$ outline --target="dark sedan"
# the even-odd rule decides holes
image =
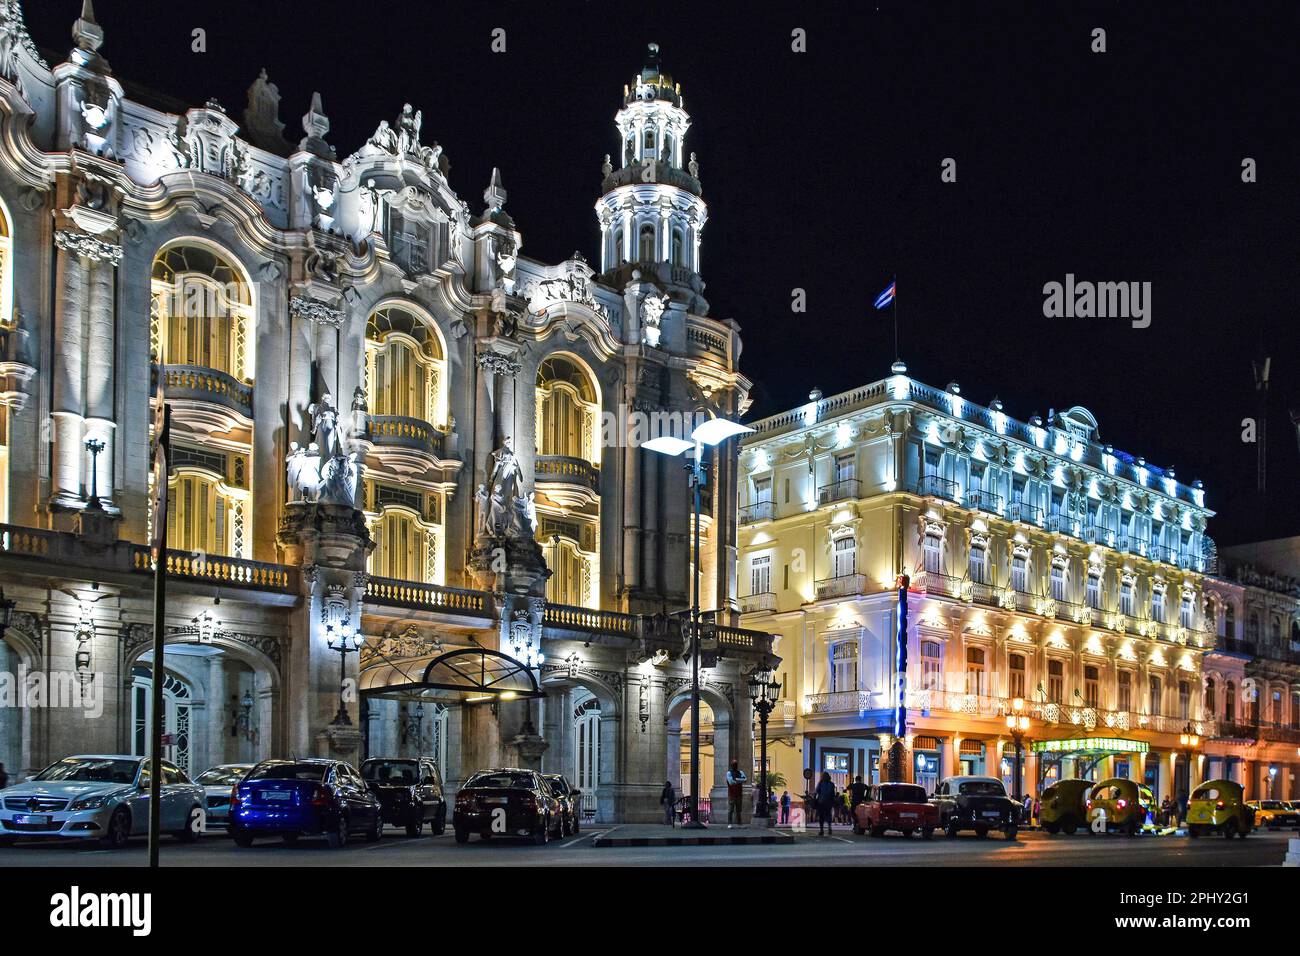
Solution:
[[[429,823],[433,836],[443,835],[446,825],[447,809],[441,777],[434,762],[427,758],[369,758],[361,764],[361,774],[382,805],[383,823],[403,827],[409,837],[419,836],[425,823]]]
[[[453,823],[457,843],[467,843],[471,834],[478,833],[484,840],[494,836],[531,837],[536,844],[543,845],[552,837],[561,837],[563,821],[561,805],[539,773],[525,769],[496,769],[479,772],[469,779],[456,796]]]
[[[247,848],[257,836],[278,836],[291,844],[302,835],[323,834],[331,848],[345,845],[352,833],[362,833],[370,843],[380,839],[382,827],[380,802],[354,768],[345,762],[323,758],[266,760],[258,764],[233,788],[230,815],[230,831],[237,845]]]
[[[564,836],[579,833],[582,812],[581,799],[582,795],[581,791],[572,786],[562,774],[543,774],[543,778],[550,786],[552,791],[561,805],[563,825],[561,829]]]
[[[939,824],[948,836],[953,837],[963,830],[974,830],[978,837],[985,838],[990,830],[1000,830],[1009,841],[1017,836],[1022,807],[1007,796],[1004,784],[998,778],[975,776],[958,776],[943,780],[936,789],[931,802],[939,809]]]

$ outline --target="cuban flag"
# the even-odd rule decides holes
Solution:
[[[874,306],[877,310],[885,308],[891,304],[895,298],[895,282],[891,281],[890,285],[879,295],[875,301]]]

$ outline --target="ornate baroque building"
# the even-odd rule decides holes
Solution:
[[[750,383],[737,371],[738,325],[710,318],[700,273],[705,208],[680,88],[659,69],[657,47],[624,94],[616,119],[620,147],[603,165],[599,256],[546,264],[529,258],[496,169],[474,206],[450,188],[448,157],[409,104],[349,156],[337,153],[319,95],[291,134],[264,71],[239,118],[214,101],[185,110],[124,88],[101,51],[106,35],[86,1],[65,63],[47,63],[27,34],[18,0],[2,0],[0,33],[0,579],[17,612],[3,639],[3,672],[67,683],[73,696],[0,708],[0,761],[22,773],[70,752],[143,752],[152,663],[152,445],[159,400],[171,409],[171,452],[166,525],[168,589],[165,673],[169,754],[192,773],[219,762],[304,752],[436,754],[453,786],[479,767],[523,763],[570,775],[603,819],[653,819],[664,775],[678,772],[680,723],[690,693],[680,617],[690,582],[685,474],[677,462],[635,448],[625,426],[639,415],[741,415]],[[710,500],[702,523],[709,657],[704,686],[719,774],[731,755],[750,761],[750,709],[743,676],[771,650],[768,635],[735,627],[735,516]],[[714,465],[716,501],[735,501],[735,449],[724,450]]]
[[[1005,720],[1018,699],[1029,720],[1021,791],[1037,793],[1055,778],[1123,776],[1146,781],[1161,796],[1185,791],[1204,776],[1204,742],[1214,735],[1215,717],[1202,711],[1202,660],[1215,642],[1203,608],[1206,575],[1215,562],[1202,486],[1101,442],[1096,421],[1080,406],[1017,422],[994,399],[987,408],[964,399],[956,382],[938,390],[911,379],[899,362],[888,378],[830,398],[814,391],[807,405],[755,423],[740,458],[740,571],[744,622],[776,633],[788,697],[773,718],[776,769],[795,782],[804,767],[830,771],[841,786],[860,773],[868,781],[884,779],[880,760],[893,742],[900,575],[907,575],[906,775],[931,789],[940,778],[965,772],[1002,777],[1013,791],[1016,751]],[[1184,733],[1200,739],[1191,749],[1183,745]]]

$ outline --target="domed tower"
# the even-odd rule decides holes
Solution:
[[[686,136],[690,123],[679,87],[660,67],[658,44],[648,44],[646,66],[624,90],[623,106],[614,117],[621,141],[616,163],[607,154],[603,170],[603,195],[595,205],[602,235],[601,270],[609,284],[623,285],[637,269],[642,277],[689,294],[682,298],[698,297],[704,286],[699,277],[700,239],[707,218],[694,155],[686,149]],[[695,306],[702,315],[705,307],[701,299]]]

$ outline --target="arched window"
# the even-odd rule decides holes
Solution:
[[[428,583],[441,583],[441,570],[438,558],[438,527],[427,522],[414,510],[403,507],[386,506],[369,527],[376,546],[369,556],[368,566],[370,573],[376,576]]]
[[[230,484],[224,475],[204,467],[185,465],[172,476],[168,488],[167,539],[169,548],[185,552],[245,558],[249,556],[250,535],[247,521],[250,502],[248,490]],[[177,447],[174,451],[175,457],[192,455],[188,449]]]
[[[409,310],[398,306],[380,308],[372,314],[367,325],[367,394],[371,415],[413,418],[426,422],[441,430],[446,430],[447,419],[445,354],[440,336],[431,323]]]
[[[656,231],[654,225],[649,223],[645,223],[640,226],[638,233],[638,262],[651,262],[657,260],[656,243]]]
[[[967,674],[966,693],[980,696],[984,696],[986,691],[985,674],[985,665],[986,655],[984,649],[976,647],[969,647],[966,652],[967,664]]]
[[[251,284],[233,259],[204,245],[180,243],[165,248],[154,258],[151,286],[151,349],[155,362],[170,366],[195,366],[224,373],[243,383],[254,382],[253,296]]]
[[[673,265],[678,266],[686,266],[686,237],[684,228],[677,226],[672,229],[671,234],[671,251],[670,260]]]
[[[544,544],[543,549],[546,565],[552,573],[546,584],[547,598],[551,603],[590,607],[595,597],[593,583],[593,569],[597,556],[583,552],[574,540],[553,534]]]
[[[536,381],[536,447],[539,455],[578,458],[600,465],[598,442],[599,399],[593,379],[581,364],[563,355],[553,355],[540,363]]]

